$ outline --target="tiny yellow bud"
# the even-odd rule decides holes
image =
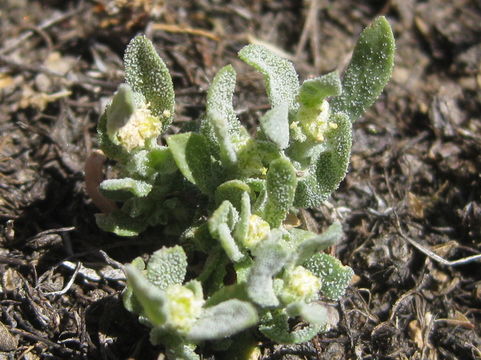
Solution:
[[[327,101],[323,101],[321,105],[317,107],[309,108],[301,108],[298,114],[298,118],[302,127],[304,133],[310,137],[317,142],[321,142],[325,141],[325,135],[328,130],[337,128],[337,125],[329,121],[330,112],[329,108],[329,104]]]

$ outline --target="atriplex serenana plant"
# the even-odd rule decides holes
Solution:
[[[127,283],[124,298],[125,308],[139,315],[139,319],[151,328],[151,343],[165,345],[168,356],[173,359],[199,359],[194,348],[204,340],[220,340],[219,347],[228,348],[231,343],[225,338],[246,335],[245,329],[257,326],[261,333],[278,343],[298,343],[307,341],[326,328],[326,309],[318,299],[337,300],[342,296],[354,272],[323,251],[342,237],[341,225],[336,222],[320,235],[294,227],[286,221],[287,214],[295,215],[299,208],[319,206],[338,186],[346,174],[351,150],[352,124],[378,97],[391,75],[395,47],[391,29],[385,18],[380,17],[361,33],[349,65],[342,79],[335,72],[300,83],[292,64],[259,45],[248,45],[239,52],[239,58],[263,74],[271,108],[260,118],[256,138],[252,137],[239,121],[232,104],[236,75],[233,66],[227,65],[217,73],[208,92],[205,116],[183,132],[165,137],[166,145],[159,145],[158,138],[169,126],[174,116],[174,90],[169,72],[149,40],[143,36],[136,36],[128,46],[125,56],[126,84],[121,85],[100,120],[98,128],[100,146],[107,157],[115,160],[120,178],[102,181],[99,189],[105,196],[121,204],[118,210],[97,216],[98,226],[121,236],[133,236],[152,226],[160,225],[159,246],[146,265],[139,257],[126,267]],[[300,318],[307,324],[293,331],[288,323],[291,318]],[[174,237],[176,246],[161,247]]]

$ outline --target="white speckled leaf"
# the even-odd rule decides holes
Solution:
[[[264,212],[265,214],[264,219],[270,224],[272,228],[276,228],[281,225],[293,203],[296,191],[297,181],[296,171],[290,161],[286,158],[280,158],[271,162],[267,175],[266,183],[267,199]]]
[[[169,248],[163,247],[163,248],[153,253],[146,267],[146,278],[159,289],[164,290],[171,285],[176,284],[182,284],[185,278],[187,266],[187,257],[182,247],[178,246],[176,246]]]
[[[299,102],[304,106],[309,107],[319,106],[327,96],[339,96],[342,92],[342,87],[338,72],[335,71],[314,79],[305,80],[300,88],[298,98]]]
[[[124,178],[120,179],[110,179],[102,181],[100,185],[100,190],[102,194],[109,198],[113,200],[125,200],[131,197],[144,197],[148,195],[152,189],[152,185],[147,182],[130,178]]]
[[[162,119],[163,131],[165,131],[172,121],[175,108],[175,97],[172,80],[169,72],[164,62],[158,55],[151,41],[141,34],[132,39],[127,47],[124,58],[126,80],[135,92],[141,93],[150,107],[152,114]]]
[[[238,220],[239,216],[237,211],[231,203],[226,199],[214,212],[208,221],[209,232],[213,238],[218,240],[229,258],[234,262],[240,261],[244,256],[232,235],[232,232]]]
[[[354,274],[353,270],[347,266],[343,266],[339,260],[325,253],[317,253],[310,258],[303,266],[319,277],[322,281],[321,293],[327,298],[333,300],[337,300],[344,295],[346,287],[348,286]]]
[[[238,132],[241,125],[236,115],[233,105],[233,98],[236,82],[236,73],[234,69],[231,65],[227,65],[219,70],[215,76],[209,88],[207,95],[207,116],[213,113],[222,114],[225,119],[226,119],[229,133],[233,134]]]
[[[164,291],[152,285],[143,275],[138,269],[131,265],[126,265],[125,269],[127,277],[128,286],[132,289],[133,294],[142,307],[142,312],[154,326],[162,325],[166,319],[166,314],[164,310],[164,305],[166,300]]]
[[[269,97],[271,105],[273,108],[283,103],[287,103],[290,109],[295,108],[295,98],[298,92],[299,86],[298,76],[292,64],[287,60],[277,56],[261,45],[252,44],[244,47],[238,54],[241,59],[258,70],[263,74],[266,85],[267,93]]]
[[[344,75],[342,83],[343,89],[343,93],[331,102],[332,108],[334,112],[345,112],[353,122],[361,116],[364,112],[377,98],[381,93],[385,85],[390,79],[394,63],[395,43],[391,27],[385,17],[379,17],[369,26],[362,32],[354,50],[351,61]]]

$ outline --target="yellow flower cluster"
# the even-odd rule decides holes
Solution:
[[[325,135],[329,130],[337,128],[337,124],[329,121],[330,112],[329,109],[329,103],[324,100],[319,107],[302,107],[299,111],[298,118],[302,119],[301,124],[303,130],[305,134],[316,141],[321,142],[325,141]]]
[[[177,330],[187,332],[198,318],[201,313],[204,300],[196,297],[193,291],[179,284],[175,284],[167,288],[166,292],[167,298],[166,308],[167,310],[167,319],[169,319],[169,324]]]
[[[137,108],[132,114],[126,124],[119,129],[116,135],[119,142],[128,152],[136,148],[145,146],[145,141],[159,136],[162,128],[162,123],[158,117],[153,116],[147,106]]]
[[[282,293],[282,298],[285,303],[291,303],[291,302],[304,300],[309,301],[315,299],[322,286],[321,280],[308,270],[301,266],[297,266],[292,270],[287,272],[283,290]]]

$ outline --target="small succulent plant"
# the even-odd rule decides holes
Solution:
[[[327,310],[319,299],[337,300],[343,295],[353,275],[351,269],[323,251],[342,237],[341,223],[335,223],[319,235],[293,226],[285,219],[302,208],[319,206],[339,185],[347,171],[352,143],[352,124],[378,97],[391,75],[395,47],[391,28],[384,17],[380,17],[361,33],[349,66],[342,78],[335,72],[300,83],[292,64],[259,45],[248,45],[239,52],[239,57],[263,75],[271,107],[260,119],[256,137],[252,137],[238,119],[232,104],[236,75],[234,68],[228,65],[218,71],[208,91],[205,115],[186,131],[165,137],[166,145],[159,145],[158,138],[172,123],[175,102],[172,80],[166,67],[147,38],[139,35],[129,43],[125,56],[126,84],[121,85],[99,121],[98,130],[100,146],[106,156],[116,161],[119,178],[104,180],[100,185],[101,194],[122,206],[109,213],[97,215],[97,223],[103,229],[121,236],[135,236],[149,227],[160,226],[166,231],[159,233],[159,247],[166,244],[162,239],[177,236],[176,246],[162,248],[152,254],[146,265],[139,257],[126,266],[127,286],[123,295],[125,307],[151,328],[151,343],[165,345],[167,357],[174,359],[197,359],[196,346],[206,340],[218,341],[219,347],[228,348],[234,341],[228,339],[247,333],[247,329],[257,327],[262,334],[276,342],[285,344],[305,342],[327,328]],[[305,326],[292,329],[289,319],[303,319]]]

